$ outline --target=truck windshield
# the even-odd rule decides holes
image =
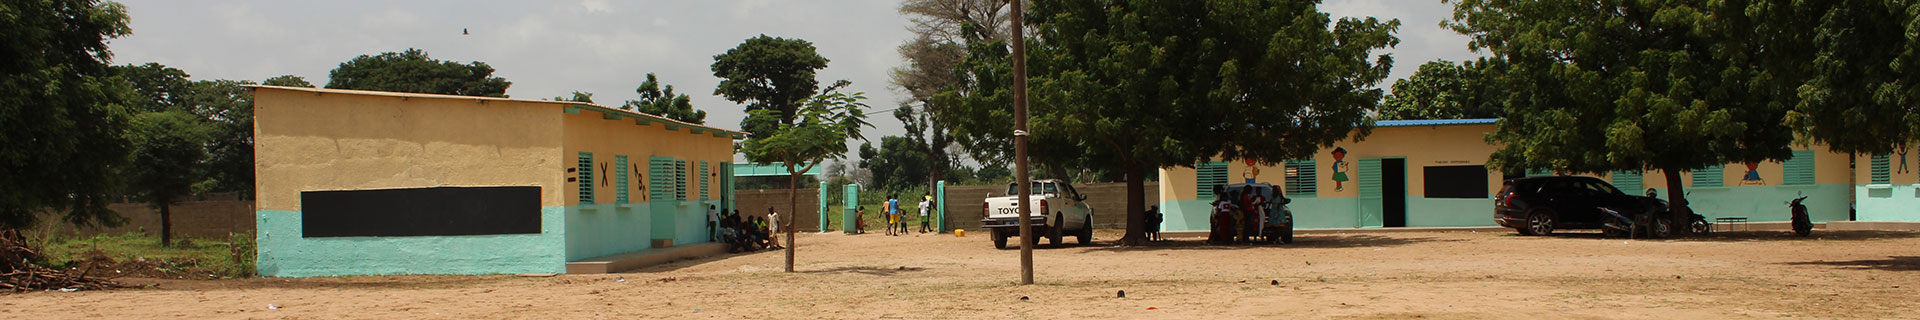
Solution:
[[[1056,184],[1052,183],[1032,182],[1030,192],[1034,194],[1053,193],[1059,193],[1059,188]],[[1014,188],[1016,184],[1011,182],[1006,189],[1006,194],[1010,196],[1017,195],[1018,190]]]

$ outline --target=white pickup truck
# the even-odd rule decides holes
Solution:
[[[1083,201],[1087,199],[1064,180],[1031,180],[1029,207],[1031,211],[1032,231],[1037,236],[1025,240],[1038,244],[1038,239],[1044,237],[1049,239],[1051,244],[1058,245],[1063,243],[1063,237],[1068,234],[1075,236],[1080,244],[1089,244],[1092,240],[1092,215],[1094,210]],[[1018,191],[1014,183],[1010,183],[1004,196],[984,199],[982,227],[988,229],[995,247],[1002,249],[1007,248],[1007,239],[1019,235]]]

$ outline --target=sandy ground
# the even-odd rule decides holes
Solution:
[[[1051,319],[1108,318],[1544,318],[1559,319],[1672,318],[1695,319],[1792,318],[1920,318],[1920,234],[1897,232],[1820,232],[1806,240],[1775,232],[1734,233],[1689,240],[1633,241],[1578,234],[1540,238],[1488,232],[1346,234],[1321,232],[1300,235],[1296,244],[1277,246],[1203,246],[1195,239],[1181,239],[1140,247],[1117,247],[1103,241],[1091,246],[1047,247],[1035,250],[1036,285],[1018,286],[1018,250],[994,250],[984,236],[919,235],[905,236],[819,234],[800,236],[798,273],[781,273],[782,253],[764,252],[679,262],[624,274],[551,276],[421,276],[214,280],[123,280],[158,284],[157,288],[75,293],[47,292],[0,295],[0,318],[54,319],[79,318],[493,319],[498,318],[584,319],[599,318],[1028,318]],[[1117,238],[1117,233],[1101,232],[1101,239]]]

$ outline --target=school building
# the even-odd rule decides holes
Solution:
[[[646,250],[708,242],[707,206],[732,207],[732,144],[745,133],[584,103],[423,94],[267,86],[252,86],[255,98],[257,270],[263,276],[299,277],[344,275],[556,273],[569,272],[569,264]]]
[[[1324,149],[1312,157],[1270,166],[1233,162],[1200,163],[1195,168],[1175,167],[1161,169],[1160,207],[1165,216],[1163,231],[1207,231],[1213,185],[1255,182],[1284,186],[1298,228],[1352,228],[1493,226],[1493,198],[1508,175],[1485,164],[1497,147],[1484,139],[1493,130],[1497,119],[1377,121],[1374,131],[1363,141],[1346,140]],[[1850,221],[1849,205],[1857,193],[1860,203],[1859,220],[1920,222],[1920,193],[1914,186],[1920,176],[1912,171],[1900,171],[1883,156],[1861,157],[1862,163],[1875,160],[1873,169],[1852,172],[1850,154],[1830,152],[1817,145],[1792,147],[1792,158],[1783,162],[1735,163],[1679,174],[1693,210],[1711,220],[1721,217],[1743,217],[1756,222],[1790,220],[1786,202],[1804,194],[1813,221]],[[1648,188],[1660,188],[1659,197],[1666,199],[1666,178],[1659,169],[1640,172],[1619,171],[1599,176],[1628,194],[1641,195]],[[1528,175],[1551,174],[1530,171]]]

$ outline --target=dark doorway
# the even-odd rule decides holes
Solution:
[[[1405,227],[1407,222],[1406,211],[1406,187],[1405,158],[1391,158],[1381,160],[1382,195],[1383,199],[1383,227]]]

